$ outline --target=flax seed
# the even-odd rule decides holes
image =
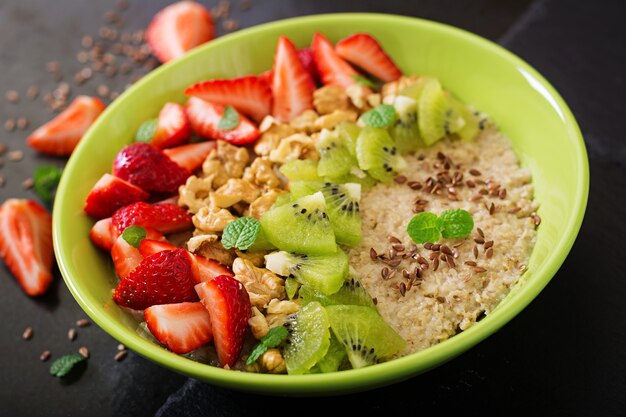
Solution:
[[[487,249],[485,253],[485,257],[489,259],[490,258],[493,256],[493,248],[491,247]]]
[[[485,242],[485,240],[481,237],[476,237],[475,239],[474,237],[474,242],[478,243],[479,244],[484,244]]]
[[[75,328],[70,328],[68,331],[67,335],[69,340],[72,341],[76,339],[77,333],[77,332]]]
[[[505,188],[501,188],[498,194],[498,195],[500,199],[505,199],[507,194],[507,192]]]
[[[402,243],[401,242],[401,240],[394,236],[388,236],[387,240],[391,243],[396,244]]]
[[[465,261],[464,264],[470,266],[477,266],[477,263],[473,261]]]
[[[121,344],[118,344],[117,346],[117,350],[120,351],[126,350],[126,349],[125,345]]]
[[[477,227],[477,233],[481,236],[479,237],[484,238],[485,236],[483,230],[479,227]]]
[[[492,202],[489,208],[489,214],[492,215],[495,213],[495,204]]]
[[[479,255],[478,248],[476,245],[473,248],[473,254],[475,258],[476,259],[477,259]]]
[[[4,143],[0,143],[0,155],[2,155],[6,152],[8,148],[7,145],[3,144]]]
[[[433,261],[433,271],[436,271],[438,269],[439,265],[439,258],[437,257],[435,257]]]
[[[76,321],[76,325],[79,327],[86,327],[90,325],[91,324],[90,320],[86,319],[80,319]]]
[[[494,242],[493,240],[489,240],[491,241],[486,241],[484,244],[484,248],[485,250],[491,248],[493,246]]]
[[[456,267],[453,256],[447,256],[447,258],[446,259],[449,267],[452,268]]]
[[[441,303],[442,304],[446,302],[446,298],[441,296],[437,296],[436,298],[437,302]]]
[[[14,150],[16,151],[12,151],[8,152],[8,158],[10,161],[17,162],[22,160],[24,156],[24,154],[23,152],[19,150]]]
[[[20,130],[24,130],[29,127],[29,122],[27,118],[25,117],[19,117],[17,120],[17,126]]]
[[[402,275],[403,277],[408,279],[410,276],[410,274],[408,270],[404,269],[402,271]]]
[[[439,251],[441,246],[440,244],[433,244],[431,250],[434,251]]]
[[[100,84],[97,88],[97,94],[102,97],[105,98],[109,95],[109,91],[110,91],[108,86],[104,84]]]
[[[388,256],[390,260],[394,260],[396,258],[397,252],[394,248],[390,248],[388,252]]]
[[[446,254],[449,255],[453,255],[453,253],[451,249],[446,245],[442,245],[441,247],[441,251]]]
[[[480,171],[476,169],[470,169],[469,172],[472,176],[478,176],[482,175]]]
[[[399,290],[401,295],[404,297],[406,293],[406,284],[403,282],[402,281],[399,285]]]
[[[32,339],[34,333],[32,327],[28,327],[23,331],[22,336],[23,340],[29,341],[28,340]]]
[[[44,350],[40,355],[39,359],[43,362],[47,361],[51,356],[51,352],[48,350]]]
[[[403,175],[398,175],[394,177],[394,181],[399,184],[403,184],[407,181],[407,177]]]
[[[370,248],[369,254],[372,261],[377,261],[378,259],[378,255],[374,248]]]
[[[471,180],[467,180],[466,183],[466,185],[470,188],[474,188],[476,186],[475,182]]]
[[[0,188],[4,187],[5,184],[5,180],[4,176],[0,175]]]
[[[422,188],[422,184],[420,182],[416,181],[411,181],[406,184],[413,190],[419,190]]]
[[[393,244],[392,247],[395,251],[400,252],[404,252],[405,250],[405,246],[401,244],[397,243],[399,244]]]
[[[433,246],[433,243],[429,242],[427,242],[423,244],[424,248],[428,250],[431,250]]]
[[[473,270],[478,273],[482,273],[486,272],[486,269],[482,267],[478,266],[475,266],[471,268],[473,269]]]
[[[11,118],[5,121],[4,126],[6,131],[10,132],[14,130],[16,126],[15,120]]]
[[[541,222],[541,218],[535,213],[532,213],[531,217],[535,225],[535,226],[539,226]]]
[[[371,299],[373,300],[372,301],[374,305],[377,305],[378,303],[377,297],[375,297]]]
[[[423,265],[427,265],[429,264],[427,260],[423,256],[419,256],[417,259],[417,261],[418,263]]]
[[[119,351],[114,357],[114,360],[119,362],[125,359],[128,353],[128,351],[126,350],[121,350],[123,351]]]
[[[83,346],[81,347],[80,347],[78,351],[80,355],[84,357],[85,358],[89,358],[89,351],[87,347]]]
[[[32,188],[34,184],[34,180],[31,178],[27,178],[22,182],[22,186],[24,189],[28,189]]]
[[[390,271],[388,267],[383,267],[381,271],[381,274],[382,278],[386,280],[389,277],[389,273]]]
[[[39,94],[39,87],[35,85],[30,85],[32,86],[29,86],[26,92],[26,96],[27,96],[29,100],[33,100],[37,98]]]
[[[222,24],[223,29],[228,32],[234,31],[238,29],[239,27],[239,23],[237,20],[233,19],[225,19]]]
[[[20,97],[19,94],[16,90],[10,90],[6,92],[5,97],[7,101],[14,104],[19,102]]]

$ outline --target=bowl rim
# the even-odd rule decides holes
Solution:
[[[418,352],[370,367],[326,374],[298,375],[276,375],[233,371],[196,362],[173,353],[147,340],[138,341],[127,336],[128,330],[100,310],[102,306],[92,306],[76,286],[70,273],[70,257],[64,253],[60,213],[66,205],[61,197],[55,201],[53,211],[53,237],[55,257],[64,280],[74,298],[91,319],[111,336],[141,356],[179,373],[218,385],[239,390],[285,395],[290,394],[327,395],[358,391],[401,381],[438,366],[466,351],[498,330],[523,310],[551,280],[566,258],[579,232],[586,209],[589,187],[589,170],[586,148],[578,125],[568,106],[553,86],[537,71],[522,59],[505,48],[481,36],[454,26],[421,18],[379,13],[329,13],[283,19],[250,27],[218,38],[187,53],[184,57],[161,66],[145,76],[108,106],[103,114],[91,127],[67,162],[65,172],[71,172],[85,145],[108,117],[101,117],[115,112],[121,101],[162,73],[172,71],[183,62],[205,53],[215,46],[238,41],[269,29],[278,29],[321,20],[346,24],[350,21],[374,20],[391,25],[399,22],[413,24],[454,37],[460,37],[510,62],[532,79],[534,88],[547,99],[560,116],[574,147],[578,170],[576,176],[575,212],[571,215],[561,238],[539,268],[533,271],[533,279],[528,281],[508,300],[506,309],[496,309],[483,320],[451,338]],[[57,194],[62,197],[68,185],[68,175],[62,175]]]

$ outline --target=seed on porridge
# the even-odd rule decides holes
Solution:
[[[477,244],[484,244],[485,242],[484,238],[482,237],[475,237],[474,240]]]
[[[378,259],[378,255],[374,248],[370,248],[369,252],[370,256],[370,259],[373,261],[377,261]]]
[[[480,273],[486,272],[486,269],[480,266],[475,266],[471,268],[475,271],[475,272]]]
[[[394,181],[399,184],[403,184],[407,181],[407,177],[403,175],[398,175],[394,177]]]
[[[535,225],[535,226],[539,226],[541,222],[541,218],[535,213],[532,213],[531,216]]]
[[[469,173],[474,176],[478,176],[482,175],[480,171],[476,169],[471,169],[470,168]]]
[[[432,249],[433,245],[433,243],[429,242],[425,242],[427,243],[423,243],[425,244],[423,245],[425,249],[430,250]]]
[[[491,247],[487,249],[485,253],[485,257],[489,259],[490,258],[492,258],[493,254],[493,247],[492,249]]]
[[[422,184],[420,182],[416,181],[411,181],[406,184],[412,189],[415,190],[419,190],[422,188]]]
[[[403,297],[407,294],[406,293],[407,288],[405,283],[403,282],[402,281],[399,285],[399,289],[400,293]]]
[[[485,250],[490,248],[494,245],[494,241],[493,240],[489,240],[484,243],[484,248]]]
[[[400,244],[401,242],[401,240],[396,237],[392,235],[391,235],[387,237],[387,240],[391,243],[396,244]]]
[[[479,227],[476,228],[477,232],[481,238],[484,238],[485,236],[483,230]]]
[[[489,214],[492,215],[495,213],[495,204],[492,202],[489,208]]]
[[[387,279],[389,277],[389,273],[390,271],[388,267],[383,267],[381,271],[381,275],[383,279]]]
[[[439,258],[437,257],[436,256],[433,260],[433,271],[437,271],[437,270],[439,266]]]
[[[473,254],[475,258],[476,259],[477,259],[479,255],[478,248],[476,245],[473,248]]]
[[[465,261],[464,264],[470,266],[477,266],[477,263],[473,261]]]

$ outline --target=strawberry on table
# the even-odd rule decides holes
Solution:
[[[166,7],[154,16],[146,31],[146,39],[153,53],[160,61],[164,63],[182,56],[189,50],[213,39],[215,35],[213,18],[210,10],[198,3],[191,1],[180,1]]]
[[[127,242],[123,235],[120,235],[115,241],[111,249],[111,256],[117,275],[122,279],[126,278],[144,258],[144,256],[138,249]],[[146,238],[142,240],[149,239],[155,241],[162,241],[166,242],[166,238],[159,232],[151,228],[145,228],[146,232]]]
[[[348,61],[364,70],[384,82],[390,82],[399,78],[403,74],[393,61],[385,52],[382,47],[376,39],[370,35],[365,33],[356,33],[338,42],[335,48],[338,55]]]
[[[149,330],[156,339],[174,353],[183,354],[190,352],[206,344],[212,340],[213,336],[211,326],[210,316],[205,307],[200,302],[185,302],[173,304],[154,305],[144,310],[144,318]]]
[[[187,114],[193,131],[203,137],[210,139],[221,139],[235,145],[242,145],[250,143],[257,139],[260,135],[258,128],[247,118],[233,109],[231,114],[237,114],[238,122],[233,129],[222,129],[219,127],[226,107],[206,101],[196,97],[190,97],[186,105]]]
[[[248,293],[242,283],[230,276],[222,275],[211,280],[196,285],[195,289],[202,303],[209,312],[214,340],[218,358],[222,367],[232,367],[241,353],[248,326],[247,322],[251,314],[251,307]]]
[[[149,194],[138,187],[122,179],[106,173],[98,181],[94,186],[88,195],[84,207],[84,211],[89,215],[96,219],[101,219],[109,217],[118,209],[125,206],[138,201],[144,201],[148,199]]]
[[[175,204],[167,203],[159,203],[151,204],[143,202],[137,202],[121,208],[114,213],[112,217],[112,229],[115,237],[120,234],[128,227],[135,225],[141,226],[145,228],[153,228],[161,233],[165,234],[183,231],[190,229],[193,225],[191,218],[187,211]]]
[[[351,65],[338,55],[330,41],[320,33],[315,33],[312,42],[312,47],[314,61],[320,76],[321,80],[324,85],[336,85],[344,88],[356,83],[355,76],[359,74]]]
[[[163,251],[145,258],[138,264],[126,278],[121,281],[115,290],[113,297],[114,301],[121,306],[137,310],[142,310],[156,304],[167,304],[191,301],[197,301],[198,297],[194,289],[194,282],[192,274],[192,261],[188,251],[181,249]]]
[[[53,279],[51,271],[53,261],[52,222],[51,216],[46,209],[33,200],[23,199],[8,199],[0,207],[0,255],[13,275],[26,293],[31,296],[37,296],[45,293]]]
[[[262,78],[255,76],[244,76],[239,78],[227,79],[216,79],[197,83],[189,87],[185,90],[185,94],[203,99],[212,103],[224,106],[231,105],[239,111],[259,122],[266,116],[270,114],[272,106],[272,93],[269,84]]]
[[[90,238],[95,245],[107,251],[110,251],[114,243],[115,238],[111,229],[111,218],[109,217],[97,221],[92,227],[90,231]]]
[[[77,96],[66,109],[51,120],[34,131],[27,139],[27,144],[32,148],[42,153],[57,156],[69,156],[73,151],[84,134],[105,108],[105,104],[97,98],[88,96]]]
[[[283,122],[287,122],[299,115],[305,110],[313,108],[313,93],[315,89],[315,85],[309,73],[304,66],[298,56],[298,52],[294,44],[286,36],[281,36],[279,39],[274,61],[272,85],[272,90],[274,97],[272,113],[274,117]]]
[[[216,148],[216,141],[205,141],[175,147],[163,150],[164,154],[181,167],[192,173],[199,169],[210,152]]]
[[[127,146],[118,152],[113,163],[113,175],[118,177],[131,183],[150,193],[163,193],[172,194],[178,192],[178,187],[184,183],[191,173],[171,160],[160,150],[154,146],[146,143],[134,143]]]
[[[191,131],[184,107],[176,103],[166,103],[161,110],[157,119],[148,120],[142,124],[137,134],[136,140],[149,143],[161,149],[177,146],[187,143],[191,135]]]

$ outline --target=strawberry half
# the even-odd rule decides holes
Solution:
[[[210,152],[216,148],[216,141],[204,141],[175,147],[163,150],[164,154],[181,167],[192,173],[199,169]]]
[[[196,285],[195,289],[202,303],[208,311],[210,316],[215,346],[220,363],[222,367],[232,367],[240,355],[248,326],[247,322],[251,314],[251,307],[248,293],[242,283],[230,276],[222,275],[211,280]]]
[[[288,122],[306,110],[313,108],[313,93],[315,89],[315,85],[311,77],[298,57],[298,52],[294,44],[286,36],[280,36],[278,42],[277,48],[274,61],[272,87],[274,98],[272,113],[274,117],[283,122]]]
[[[326,37],[319,33],[315,33],[312,42],[313,57],[323,85],[336,85],[344,88],[356,83],[354,76],[359,73],[353,68],[342,58],[338,55],[333,46]]]
[[[8,199],[0,207],[0,255],[13,275],[26,293],[31,296],[37,296],[45,293],[53,279],[51,271],[53,261],[52,222],[51,216],[46,209],[33,200],[21,199]]]
[[[338,55],[353,64],[356,65],[380,80],[386,82],[391,82],[401,77],[402,73],[375,38],[368,34],[364,33],[356,33],[340,41],[336,44],[335,49]]]
[[[115,241],[111,249],[111,256],[117,275],[122,279],[127,277],[134,269],[144,259],[144,255],[136,248],[131,245],[120,235]],[[155,230],[150,228],[146,228],[146,238],[141,241],[148,239],[155,241],[166,241],[165,237],[162,234]]]
[[[154,16],[146,31],[146,39],[153,53],[160,61],[164,63],[182,56],[189,50],[214,38],[215,32],[213,18],[210,10],[198,3],[190,1],[180,1],[164,8]]]
[[[318,83],[320,81],[320,77],[314,60],[313,53],[312,49],[310,47],[306,47],[298,50],[298,57],[302,64],[305,69],[309,74],[314,83]]]
[[[77,96],[66,109],[51,120],[34,131],[27,139],[27,144],[32,148],[42,153],[58,156],[69,156],[73,151],[84,134],[105,108],[105,104],[98,98],[86,96]]]
[[[104,219],[98,220],[92,227],[90,231],[90,238],[95,245],[107,251],[110,251],[114,243],[115,239],[112,232],[111,227],[112,222],[110,217]]]
[[[88,195],[84,207],[84,211],[89,215],[96,219],[101,219],[109,217],[118,209],[132,203],[139,201],[146,201],[150,195],[140,188],[122,179],[107,173],[106,172],[94,186]]]
[[[224,106],[231,105],[239,111],[245,114],[259,122],[266,116],[270,114],[272,106],[272,93],[269,84],[264,80],[256,76],[246,76],[232,79],[216,79],[197,83],[189,87],[185,90],[185,94],[203,99],[212,103]]]
[[[154,305],[144,310],[144,318],[149,330],[156,339],[174,353],[181,354],[190,352],[210,342],[213,338],[210,317],[205,307],[200,302],[186,302],[174,304]]]
[[[120,235],[128,226],[137,225],[147,228],[153,228],[163,234],[178,232],[190,229],[193,225],[191,218],[187,211],[175,204],[167,203],[160,203],[150,204],[143,202],[137,202],[121,208],[114,213],[112,217],[112,229],[115,236]]]
[[[240,124],[233,129],[227,130],[223,130],[218,127],[224,111],[224,106],[212,103],[196,97],[190,97],[186,105],[187,114],[191,125],[194,132],[203,137],[210,139],[221,139],[236,145],[242,145],[250,143],[257,139],[260,133],[256,126],[248,119],[239,113]]]
[[[125,147],[116,155],[113,165],[113,175],[118,177],[131,183],[150,193],[165,193],[172,194],[177,192],[180,185],[184,184],[191,173],[170,160],[163,152],[154,146],[146,143],[134,143]]]
[[[190,139],[191,131],[184,107],[176,103],[166,103],[160,112],[158,118],[158,124],[155,133],[149,143],[161,149],[168,148],[184,144]]]
[[[137,310],[142,310],[153,305],[175,303],[198,300],[198,296],[194,290],[194,283],[192,273],[192,261],[187,251],[183,249],[163,251],[145,258],[139,263],[127,277],[120,282],[114,292],[113,298],[115,302],[121,306]]]

